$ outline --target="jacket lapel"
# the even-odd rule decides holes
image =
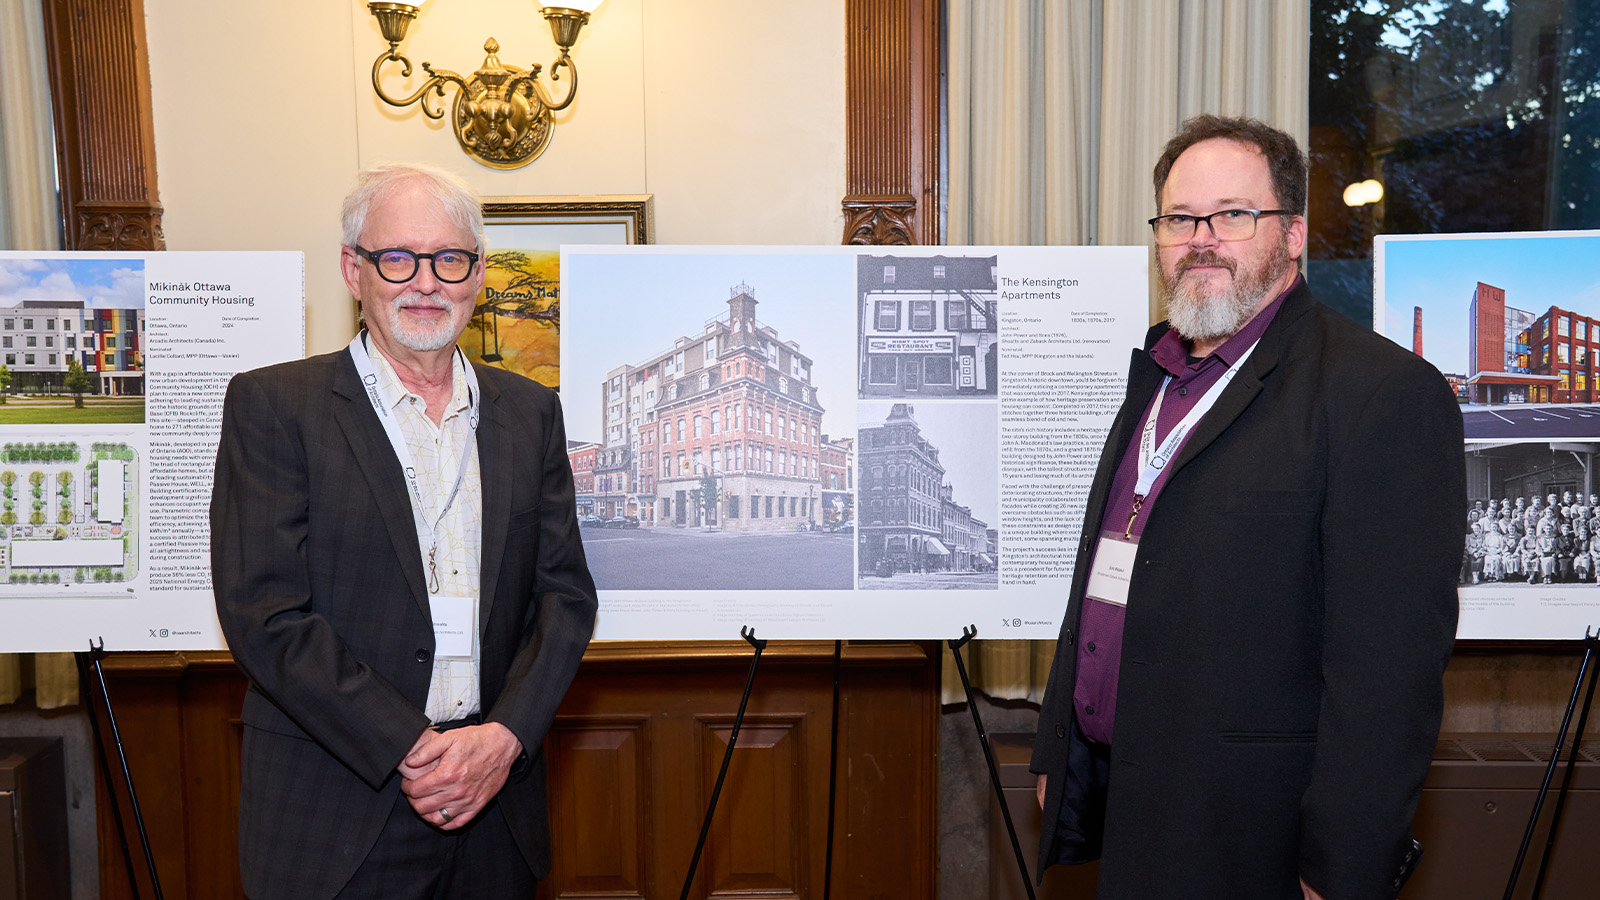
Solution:
[[[335,406],[335,418],[350,446],[355,464],[368,484],[415,600],[424,616],[431,616],[414,517],[399,461],[361,383],[353,362],[347,350],[340,356],[331,390],[347,402]]]
[[[500,394],[490,378],[484,377],[484,367],[478,366],[479,384],[483,394],[479,427],[477,433],[482,505],[482,521],[480,571],[479,627],[482,634],[490,618],[508,535],[507,529],[511,513],[512,480],[514,450],[511,431],[501,419],[498,404]]]

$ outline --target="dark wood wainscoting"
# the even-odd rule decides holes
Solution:
[[[741,642],[655,644],[609,643],[591,647],[548,739],[555,865],[541,898],[675,898],[681,889],[743,690],[752,650]],[[226,653],[128,653],[107,656],[105,670],[166,898],[241,898],[235,853],[241,706],[246,683]],[[822,897],[825,872],[834,650],[830,642],[772,643],[763,656],[691,897],[778,899]],[[933,898],[936,861],[937,644],[928,643],[846,643],[841,666],[832,896]],[[104,779],[98,787],[102,898],[132,898]],[[129,805],[118,791],[143,895],[150,896]]]

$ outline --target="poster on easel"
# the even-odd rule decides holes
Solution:
[[[107,650],[205,650],[225,647],[212,605],[207,514],[224,391],[234,373],[304,356],[304,264],[301,252],[53,253],[0,251],[0,550],[0,651],[85,651],[90,641],[103,639]]]
[[[774,639],[950,639],[971,623],[989,638],[1055,638],[1079,543],[1083,506],[1105,434],[1122,399],[1129,357],[1146,332],[1148,249],[1139,247],[568,247],[562,252],[562,395],[585,549],[600,596],[597,639],[730,639],[745,624]]]
[[[1436,365],[1454,389],[1463,414],[1469,504],[1460,519],[1466,543],[1459,574],[1460,617],[1457,638],[1499,640],[1575,640],[1600,619],[1600,418],[1600,281],[1591,262],[1600,252],[1600,231],[1378,236],[1374,256],[1374,328]]]

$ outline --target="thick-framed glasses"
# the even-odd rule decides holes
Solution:
[[[391,283],[404,283],[410,281],[418,271],[421,259],[428,259],[435,278],[444,283],[460,283],[469,277],[480,256],[476,253],[462,249],[449,249],[436,251],[432,253],[419,253],[403,248],[389,248],[370,251],[358,246],[352,246],[357,255],[372,262],[381,278]]]
[[[1293,215],[1287,210],[1224,209],[1205,216],[1195,216],[1180,214],[1160,216],[1147,220],[1153,229],[1157,245],[1170,246],[1186,243],[1194,237],[1201,223],[1206,223],[1217,240],[1227,242],[1249,240],[1255,236],[1259,217],[1271,215]]]

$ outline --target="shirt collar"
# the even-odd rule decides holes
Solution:
[[[1303,277],[1297,274],[1290,286],[1225,342],[1208,359],[1217,358],[1226,366],[1233,366],[1245,352],[1258,341],[1283,305],[1285,298],[1301,284]],[[1169,328],[1148,351],[1153,361],[1165,371],[1174,376],[1181,376],[1190,365],[1186,341],[1173,329]],[[1195,368],[1202,366],[1206,360],[1193,362]]]
[[[378,389],[387,409],[394,409],[414,394],[406,388],[391,365],[374,342],[369,339],[365,344],[374,363]],[[451,414],[465,412],[471,405],[464,368],[466,364],[462,353],[458,348],[452,358],[452,393],[448,410]]]

